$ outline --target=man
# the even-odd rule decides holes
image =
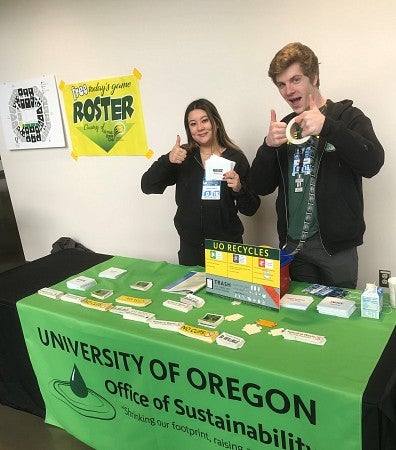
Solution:
[[[253,162],[250,174],[250,183],[258,195],[267,195],[278,189],[276,204],[278,219],[277,227],[281,247],[295,254],[290,269],[291,279],[301,281],[356,289],[358,274],[357,246],[362,245],[365,228],[363,205],[362,177],[370,178],[378,173],[384,162],[384,151],[374,132],[370,119],[349,100],[333,102],[322,95],[319,89],[319,60],[311,49],[300,43],[291,43],[282,48],[275,56],[270,65],[268,74],[293,112],[278,122],[275,111],[271,109],[271,119],[268,133]]]

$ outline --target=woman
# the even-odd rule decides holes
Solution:
[[[176,197],[177,211],[173,221],[180,237],[179,263],[183,265],[198,265],[205,266],[205,239],[210,239],[241,243],[244,229],[237,212],[250,216],[256,212],[260,205],[260,198],[248,189],[246,181],[250,168],[247,158],[239,148],[231,141],[226,132],[221,118],[215,106],[207,99],[199,99],[194,101],[187,107],[184,118],[184,124],[188,140],[188,144],[180,145],[180,137],[177,136],[175,145],[169,153],[160,157],[143,175],[141,181],[142,191],[147,194],[162,194],[167,186],[176,185]],[[213,154],[235,162],[235,168],[224,173],[223,181],[205,181],[205,163]]]

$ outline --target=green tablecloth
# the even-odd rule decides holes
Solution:
[[[318,299],[305,311],[283,309],[279,312],[243,304],[233,305],[229,299],[198,292],[206,301],[205,307],[185,313],[165,308],[161,303],[166,299],[179,300],[179,295],[163,293],[160,289],[194,268],[122,257],[115,257],[83,272],[87,276],[95,278],[98,283],[95,288],[114,289],[114,295],[105,301],[112,302],[119,294],[153,299],[145,310],[155,313],[158,319],[182,321],[197,327],[197,320],[207,312],[227,315],[242,314],[242,318],[236,321],[225,321],[217,328],[242,337],[247,341],[242,349],[235,350],[189,338],[174,332],[149,328],[147,324],[126,320],[115,314],[87,309],[79,305],[51,299],[35,294],[18,302],[17,306],[30,356],[46,406],[46,421],[61,427],[95,449],[182,449],[207,450],[219,448],[243,450],[267,449],[302,450],[361,450],[361,399],[368,380],[396,323],[396,311],[387,307],[379,320],[361,318],[358,310],[348,319],[321,315],[315,309]],[[323,347],[270,336],[266,327],[258,334],[248,335],[241,329],[247,324],[255,323],[259,319],[275,321],[279,327],[324,335],[328,341]],[[128,273],[116,280],[98,278],[99,272],[110,267],[126,268]],[[153,281],[154,286],[147,292],[132,291],[128,286],[139,280]],[[290,292],[300,293],[305,284],[293,282]],[[66,288],[66,280],[53,286],[65,292],[80,293]],[[348,297],[360,302],[360,291],[352,291]]]

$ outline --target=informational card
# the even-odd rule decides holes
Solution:
[[[206,181],[213,181],[218,180],[222,181],[224,173],[234,169],[235,165],[235,162],[219,156],[213,154],[205,163],[205,177]]]
[[[205,240],[205,249],[206,291],[212,293],[249,303],[279,310],[280,306],[281,277],[280,250],[268,247],[254,246],[245,244],[211,240]]]

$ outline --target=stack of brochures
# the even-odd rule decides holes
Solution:
[[[317,306],[318,313],[336,316],[338,317],[349,318],[355,310],[356,306],[355,301],[351,300],[344,299],[332,297],[325,297]]]
[[[238,349],[242,347],[245,343],[245,341],[243,338],[224,332],[222,332],[218,337],[217,335],[216,342],[217,344],[222,346],[234,349]]]
[[[208,343],[212,343],[216,341],[217,336],[219,335],[218,331],[214,330],[209,330],[193,326],[185,324],[178,329],[178,333],[185,335],[185,336],[201,340]]]
[[[191,271],[181,278],[176,280],[161,290],[168,293],[174,293],[182,295],[186,295],[190,293],[195,293],[206,285],[206,272],[201,272]]]
[[[84,291],[88,289],[97,284],[95,279],[84,276],[82,276],[82,275],[78,277],[73,279],[66,282],[68,288],[71,289],[80,290]]]
[[[111,267],[107,269],[102,271],[98,274],[99,276],[100,277],[105,278],[116,279],[127,272],[127,270],[125,269],[117,268],[115,267]]]
[[[281,298],[280,303],[281,309],[282,307],[301,310],[306,310],[310,304],[314,301],[313,297],[309,296],[301,295],[289,294],[287,293]]]
[[[214,154],[212,154],[205,164],[205,181],[222,181],[223,179],[224,173],[233,170],[235,166],[235,162],[219,156]]]
[[[198,323],[201,325],[212,328],[216,328],[218,325],[224,321],[224,317],[223,315],[208,313],[206,314],[205,314],[203,318],[199,319],[198,318]]]

